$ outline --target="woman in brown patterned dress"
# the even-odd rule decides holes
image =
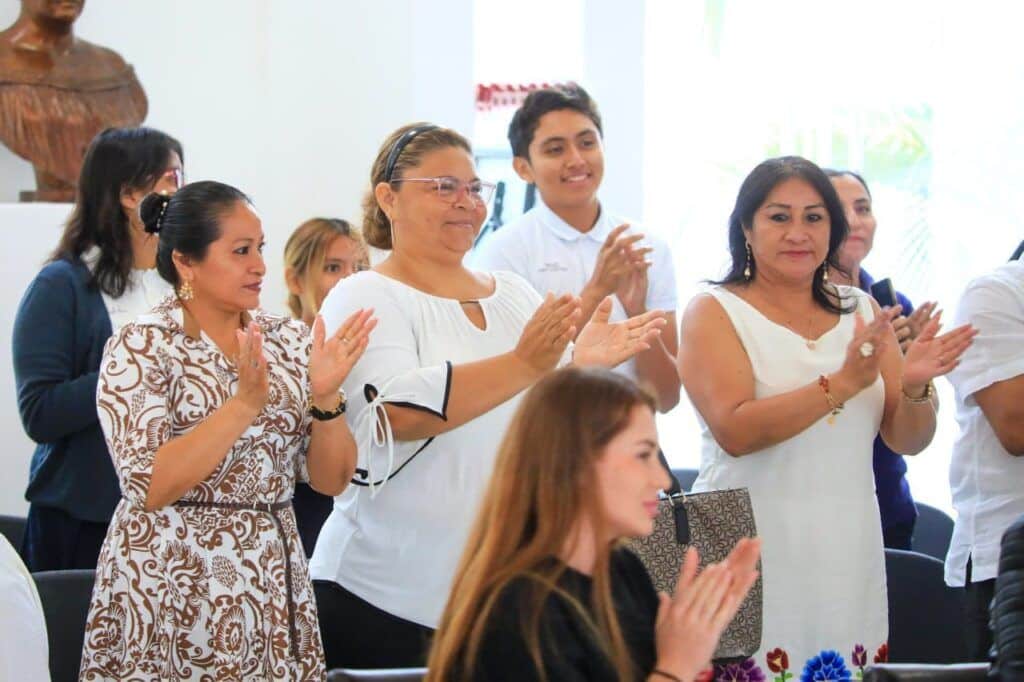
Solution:
[[[305,556],[296,529],[290,499],[296,478],[307,479],[320,493],[338,495],[353,475],[356,447],[344,419],[335,419],[345,410],[340,384],[363,351],[374,323],[369,311],[357,311],[328,339],[321,319],[314,323],[312,339],[302,323],[258,311],[260,284],[265,273],[261,224],[244,193],[221,183],[201,182],[186,186],[171,198],[151,194],[140,207],[147,229],[159,233],[158,270],[177,292],[111,338],[104,354],[97,396],[100,419],[119,477],[123,493],[101,553],[87,627],[80,675],[82,680],[304,680],[325,678],[324,660]]]

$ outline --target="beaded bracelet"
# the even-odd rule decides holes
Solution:
[[[822,389],[828,402],[830,409],[830,414],[827,420],[828,425],[833,425],[836,418],[844,408],[845,404],[837,400],[830,391],[830,383],[827,375],[819,375],[818,384]]]
[[[905,399],[909,402],[915,404],[930,403],[934,392],[934,385],[932,381],[929,381],[926,385],[925,391],[923,395],[919,397],[914,397],[907,393],[905,386],[901,386],[901,391]]]

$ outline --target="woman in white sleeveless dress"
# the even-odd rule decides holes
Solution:
[[[746,665],[783,678],[848,679],[862,666],[886,655],[887,609],[883,547],[873,481],[872,442],[879,432],[896,453],[915,454],[927,447],[936,428],[932,378],[950,371],[974,335],[968,327],[937,337],[938,319],[932,321],[902,358],[890,322],[899,311],[882,311],[864,292],[827,283],[826,268],[837,267],[836,252],[849,230],[841,205],[829,180],[817,166],[796,156],[763,162],[743,181],[728,228],[733,267],[723,282],[691,301],[681,323],[680,374],[703,425],[702,464],[694,490],[748,487],[763,548],[764,614],[761,650]]]

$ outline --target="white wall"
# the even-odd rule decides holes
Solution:
[[[644,58],[646,0],[634,0],[624,3],[617,0],[589,0],[584,7],[583,35],[584,39],[585,73],[583,83],[600,107],[606,148],[606,162],[601,194],[603,201],[617,214],[643,222],[645,65]]]
[[[471,134],[473,115],[473,0],[386,0],[178,0],[170,4],[121,0],[90,0],[75,28],[78,36],[119,51],[134,66],[150,100],[148,123],[179,138],[185,147],[187,180],[214,179],[234,184],[252,196],[262,216],[267,237],[267,279],[262,300],[265,308],[284,313],[285,291],[281,275],[281,252],[291,230],[309,216],[328,215],[358,220],[361,194],[368,182],[369,167],[382,139],[394,128],[411,120],[428,119]],[[20,441],[0,459],[0,513],[23,513],[22,495],[30,453]],[[12,260],[1,277],[5,288],[21,291],[39,265],[38,244],[21,239],[18,225],[5,225],[8,251],[31,250],[31,257]],[[0,202],[15,201],[19,190],[33,187],[30,166],[0,146]],[[16,415],[0,400],[0,433],[12,442],[24,436]],[[0,28],[14,22],[21,4],[17,0],[0,0]],[[0,392],[13,398],[11,378],[0,373]],[[0,342],[4,368],[9,368],[9,332]],[[3,316],[13,317],[13,307],[5,306]]]

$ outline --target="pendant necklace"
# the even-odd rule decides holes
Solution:
[[[800,334],[804,341],[807,348],[812,351],[816,349],[818,341],[817,339],[812,339],[807,336]],[[807,327],[808,335],[811,329],[812,323],[812,318],[809,318]]]

